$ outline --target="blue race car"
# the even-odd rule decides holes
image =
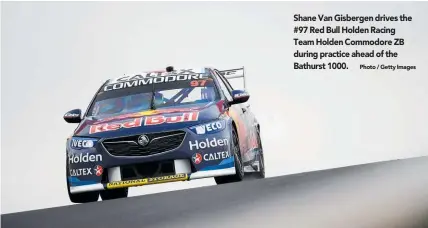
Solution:
[[[261,178],[265,177],[264,161],[260,133],[260,125],[246,103],[250,95],[244,90],[234,90],[227,79],[243,77],[245,86],[244,68],[221,71],[211,68],[174,70],[172,66],[163,71],[153,71],[131,76],[125,76],[108,80],[100,87],[83,116],[80,109],[71,110],[63,116],[67,123],[79,123],[73,134],[66,141],[66,171],[68,194],[71,201],[75,203],[84,203],[97,201],[100,195],[102,200],[107,200],[127,197],[129,187],[213,177],[218,184],[242,181],[245,172],[252,172]]]

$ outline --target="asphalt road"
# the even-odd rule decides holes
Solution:
[[[396,228],[428,227],[428,157],[410,159],[362,165],[336,169],[256,180],[218,186],[212,186],[141,196],[109,201],[60,207],[2,215],[2,228],[34,227],[39,228],[50,227],[54,228],[99,227],[107,228],[190,227],[272,227],[303,228],[307,227],[348,228],[364,228],[369,227]]]

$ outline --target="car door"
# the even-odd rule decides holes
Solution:
[[[248,100],[247,102],[239,104],[242,111],[242,117],[245,123],[246,133],[246,140],[245,138],[246,143],[245,147],[247,152],[246,156],[249,162],[256,158],[257,150],[260,147],[258,137],[258,123],[253,112],[251,110],[250,105]],[[220,74],[222,79],[225,83],[229,91],[233,91],[234,89],[231,85],[229,81],[221,74]]]
[[[249,122],[248,109],[245,103],[235,104],[231,106],[231,115],[235,122],[237,126],[238,133],[240,144],[241,152],[243,156],[243,161],[245,162],[252,158],[252,156],[248,154],[249,150],[251,149],[250,145],[251,138],[253,138],[253,130]],[[233,88],[224,76],[217,71],[215,72],[218,77],[220,85],[223,91],[226,95],[231,102],[233,100],[232,95]]]
[[[256,158],[257,153],[256,150],[260,148],[258,137],[259,137],[258,127],[258,123],[253,112],[251,111],[250,106],[247,102],[242,104],[247,126],[248,131],[249,129],[247,141],[248,149],[248,160],[252,160]]]

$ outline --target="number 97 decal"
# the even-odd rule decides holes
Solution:
[[[208,80],[194,80],[190,82],[190,85],[193,87],[205,86],[207,81]]]

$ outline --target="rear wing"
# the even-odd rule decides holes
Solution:
[[[244,89],[246,90],[246,86],[245,73],[244,67],[240,68],[226,70],[218,71],[227,79],[243,78],[244,85]]]

